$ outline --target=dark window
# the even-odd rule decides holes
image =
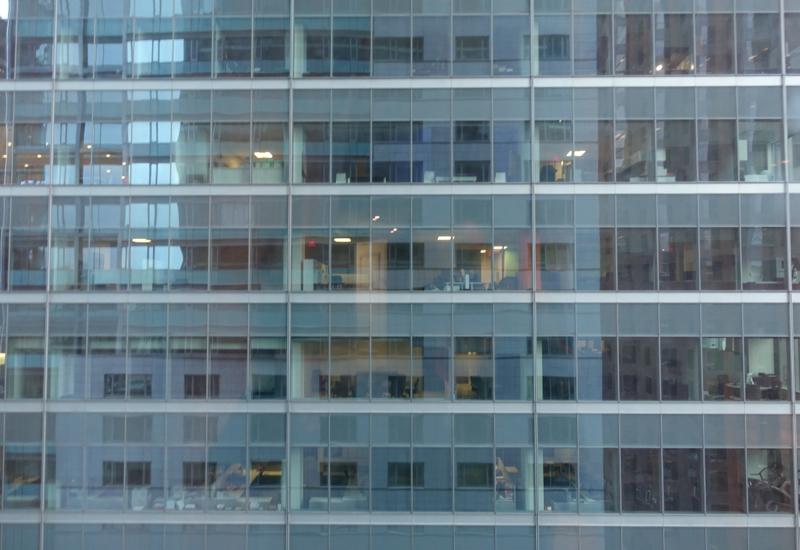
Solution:
[[[377,62],[396,61],[409,62],[411,49],[411,38],[407,37],[377,37],[374,39],[373,50],[374,60]]]
[[[220,379],[220,374],[213,374],[208,376],[204,375],[184,375],[184,396],[187,398],[206,398],[206,389],[208,389],[208,397],[212,398],[219,397]]]
[[[152,375],[143,375],[130,375],[129,380],[129,395],[132,397],[152,397]]]
[[[184,396],[187,398],[206,398],[206,375],[184,375]]]
[[[206,471],[206,463],[202,462],[183,462],[183,485],[186,487],[204,487],[207,481],[210,484],[214,482],[216,470],[216,463],[208,463],[208,468]]]
[[[320,478],[321,486],[325,486],[328,481],[328,477],[330,477],[330,483],[331,487],[344,487],[357,485],[358,475],[358,462],[331,462],[329,472],[331,476],[327,476],[328,472],[320,471]]]
[[[251,470],[258,473],[251,481],[251,488],[258,487],[274,487],[279,488],[282,483],[282,463],[277,461],[272,462],[252,462]]]
[[[489,61],[489,46],[490,42],[488,36],[464,36],[455,38],[455,59],[458,61]]]
[[[460,143],[469,142],[490,142],[490,122],[457,122],[455,130],[455,141]]]
[[[125,395],[126,375],[122,374],[106,374],[104,377],[104,391],[103,396],[106,397],[116,398],[120,397],[124,399]]]
[[[129,462],[127,465],[127,486],[137,486],[142,487],[151,485],[151,462]]]
[[[229,37],[222,40],[221,48],[221,60],[228,61],[249,61],[251,44],[249,37]]]
[[[494,483],[494,465],[485,463],[459,463],[457,466],[457,486],[462,488],[469,487],[491,487]]]
[[[282,36],[271,36],[267,37],[255,37],[254,55],[256,60],[261,61],[276,61],[283,62],[286,56],[286,39]]]
[[[411,464],[404,462],[389,462],[387,465],[387,487],[393,488],[402,487],[411,487]]]
[[[539,35],[539,60],[570,60],[570,35]]]
[[[109,486],[122,486],[124,482],[124,462],[120,461],[103,461],[103,467],[102,484],[104,487]]]
[[[252,374],[252,399],[281,399],[286,397],[286,377],[281,375],[272,375]]]

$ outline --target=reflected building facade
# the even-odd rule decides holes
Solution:
[[[699,550],[796,548],[798,539],[798,399],[800,388],[800,191],[800,1],[784,0],[12,0],[0,12],[0,470],[0,548],[18,550],[203,549]]]

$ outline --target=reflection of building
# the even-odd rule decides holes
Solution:
[[[800,310],[792,293],[800,288],[800,146],[800,6],[797,1],[333,0],[14,0],[0,6],[0,369],[0,547],[24,550],[176,549],[605,550],[757,550],[797,547],[798,438],[794,416],[800,379]]]

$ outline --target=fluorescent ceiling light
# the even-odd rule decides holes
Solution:
[[[273,158],[273,156],[271,152],[265,151],[263,152],[254,152],[254,156],[258,159],[269,159]]]
[[[351,238],[347,237],[337,237],[333,239],[333,241],[339,243],[349,243],[351,242]]]
[[[438,235],[437,240],[442,241],[448,241],[453,239],[453,237],[451,236],[439,236]]]
[[[151,243],[151,240],[146,238],[133,238],[132,241],[134,243],[140,244],[144,244]]]

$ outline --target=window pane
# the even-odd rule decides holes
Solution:
[[[412,125],[412,133],[413,149],[412,176],[414,182],[433,183],[439,183],[450,182],[451,168],[451,124],[447,122],[425,122],[415,121]],[[449,119],[449,104],[447,116]]]
[[[413,511],[449,511],[453,510],[451,448],[445,448],[415,447],[414,452],[414,459],[412,465],[413,506]]]
[[[614,142],[613,121],[577,121],[574,125],[574,134],[575,148],[572,156],[574,165],[573,173],[575,182],[608,182],[614,180]]]
[[[746,182],[760,182],[779,181],[783,180],[781,123],[777,121],[742,120],[739,124],[738,142],[740,179]]]
[[[660,469],[661,464],[660,453],[659,449],[621,449],[622,479],[621,477],[622,497],[622,512],[659,512],[661,508]]]
[[[493,21],[493,76],[528,76],[530,72],[530,22],[528,16],[516,16],[512,17],[494,16]]]
[[[689,74],[694,72],[694,57],[692,52],[694,39],[693,35],[692,14],[681,14],[667,15],[657,14],[655,18],[656,74]]]
[[[617,121],[615,138],[617,151],[616,158],[616,173],[618,182],[641,182],[654,180],[653,145],[653,123],[642,121]]]
[[[656,178],[658,182],[695,181],[696,175],[695,146],[695,126],[693,121],[669,121],[661,120],[657,122],[656,135]]]
[[[493,394],[492,338],[458,337],[455,340],[454,363],[454,371],[456,399],[463,399],[492,400]]]
[[[495,481],[494,477],[495,469],[494,456],[491,448],[456,448],[455,453],[455,511],[492,511],[495,498]]]
[[[619,338],[620,398],[623,400],[658,400],[658,346],[656,338]]]
[[[570,337],[549,336],[551,337],[538,337],[536,355],[538,400],[575,400],[575,381],[576,371],[574,343],[574,338]]]
[[[745,481],[744,449],[705,449],[706,505],[708,513],[721,512],[744,513]]]
[[[654,290],[656,273],[655,242],[655,231],[651,229],[621,229],[617,230],[617,260],[619,268],[618,275],[618,290]]]
[[[579,336],[577,340],[578,396],[579,400],[587,401],[616,400],[617,376],[617,343],[615,337],[605,337],[583,338]]]
[[[742,388],[743,357],[742,352],[742,340],[737,338],[714,337],[716,338],[703,338],[702,343],[703,348],[704,400],[721,400],[730,401],[743,399]]]
[[[415,398],[434,399],[447,399],[451,398],[449,365],[450,347],[450,336],[446,337],[416,337],[412,339],[412,394]]]
[[[700,153],[698,165],[700,181],[735,181],[737,169],[737,143],[734,138],[736,121],[718,120],[698,120],[699,149]]]
[[[784,17],[785,30],[786,34],[786,72],[796,74],[800,71],[800,14],[792,13],[787,13]]]
[[[736,15],[737,47],[737,65],[739,74],[756,74],[779,73],[781,68],[780,51],[780,34],[778,30],[780,26],[778,14],[740,14]]]
[[[492,181],[491,162],[491,123],[487,121],[459,121],[454,123],[453,155],[454,163],[453,182],[485,182]]]
[[[537,15],[534,19],[534,45],[535,50],[534,61],[534,75],[571,75],[571,33],[570,16]]]
[[[410,398],[411,392],[410,378],[411,342],[406,338],[373,338],[371,350],[372,360],[372,390],[371,395],[372,399],[389,398]]]
[[[295,63],[294,72],[296,77],[307,76],[329,76],[331,67],[331,40],[330,19],[324,18],[296,18],[295,23]]]
[[[613,42],[611,29],[612,23],[612,15],[575,15],[573,20],[574,28],[574,70],[576,75],[611,75]]]
[[[699,339],[693,338],[667,338],[661,337],[661,355],[662,399],[667,400],[674,400],[683,401],[700,399],[699,387],[700,383],[700,366]]]
[[[436,289],[449,291],[454,290],[452,280],[452,241],[451,230],[449,228],[437,230],[428,229],[424,230],[415,230],[413,234],[412,253],[413,277],[412,290],[432,290]]]
[[[495,164],[494,183],[529,182],[531,177],[530,148],[530,123],[526,121],[518,122],[511,121],[507,122],[497,121],[494,125],[494,154]]]
[[[734,228],[716,228],[714,229],[701,229],[700,253],[701,257],[701,289],[706,290],[735,290],[739,288],[739,249],[738,230]]]
[[[539,474],[540,478],[539,499],[539,510],[545,512],[573,513],[577,512],[577,450],[573,448],[539,448]]]
[[[369,76],[370,72],[370,19],[362,17],[333,17],[333,76],[355,77],[360,76]]]
[[[651,15],[616,15],[614,20],[616,40],[614,52],[615,74],[639,75],[653,73],[652,28]]]
[[[788,368],[788,343],[786,338],[745,338],[745,372],[746,376],[745,399],[749,401],[767,400],[774,401],[779,400],[784,401],[789,399]]]
[[[698,263],[697,234],[696,229],[688,229],[677,228],[673,229],[660,229],[659,234],[659,289],[664,290],[696,290],[698,284],[697,261]]]
[[[574,290],[574,236],[571,229],[537,229],[536,233],[537,275],[537,290]]]
[[[572,163],[574,156],[572,143],[573,139],[571,121],[537,121],[535,126],[534,147],[537,182],[567,182],[572,181],[573,168]]]
[[[729,14],[697,14],[695,28],[695,43],[697,48],[696,57],[696,73],[701,74],[734,74],[734,46],[733,15]]]
[[[580,472],[580,490],[581,498],[579,503],[580,513],[614,513],[619,511],[618,449],[586,448],[581,448],[579,452],[580,456],[579,464]]]
[[[448,76],[450,72],[450,19],[442,17],[423,17],[415,16],[413,20],[413,35],[412,42],[413,76]]]
[[[454,56],[453,63],[453,74],[459,76],[471,76],[488,75],[490,71],[490,18],[474,16],[469,17],[457,16],[453,18],[453,36],[454,40],[453,47]]]
[[[373,66],[374,76],[379,77],[393,76],[391,77],[409,76],[412,56],[412,44],[410,24],[410,17],[375,17],[373,32]]]
[[[496,383],[496,400],[532,400],[533,384],[533,364],[532,337],[513,338],[509,337],[499,337],[495,339]]]
[[[742,233],[742,267],[743,271],[742,284],[744,290],[780,290],[786,288],[785,265],[785,228],[743,228]]]

